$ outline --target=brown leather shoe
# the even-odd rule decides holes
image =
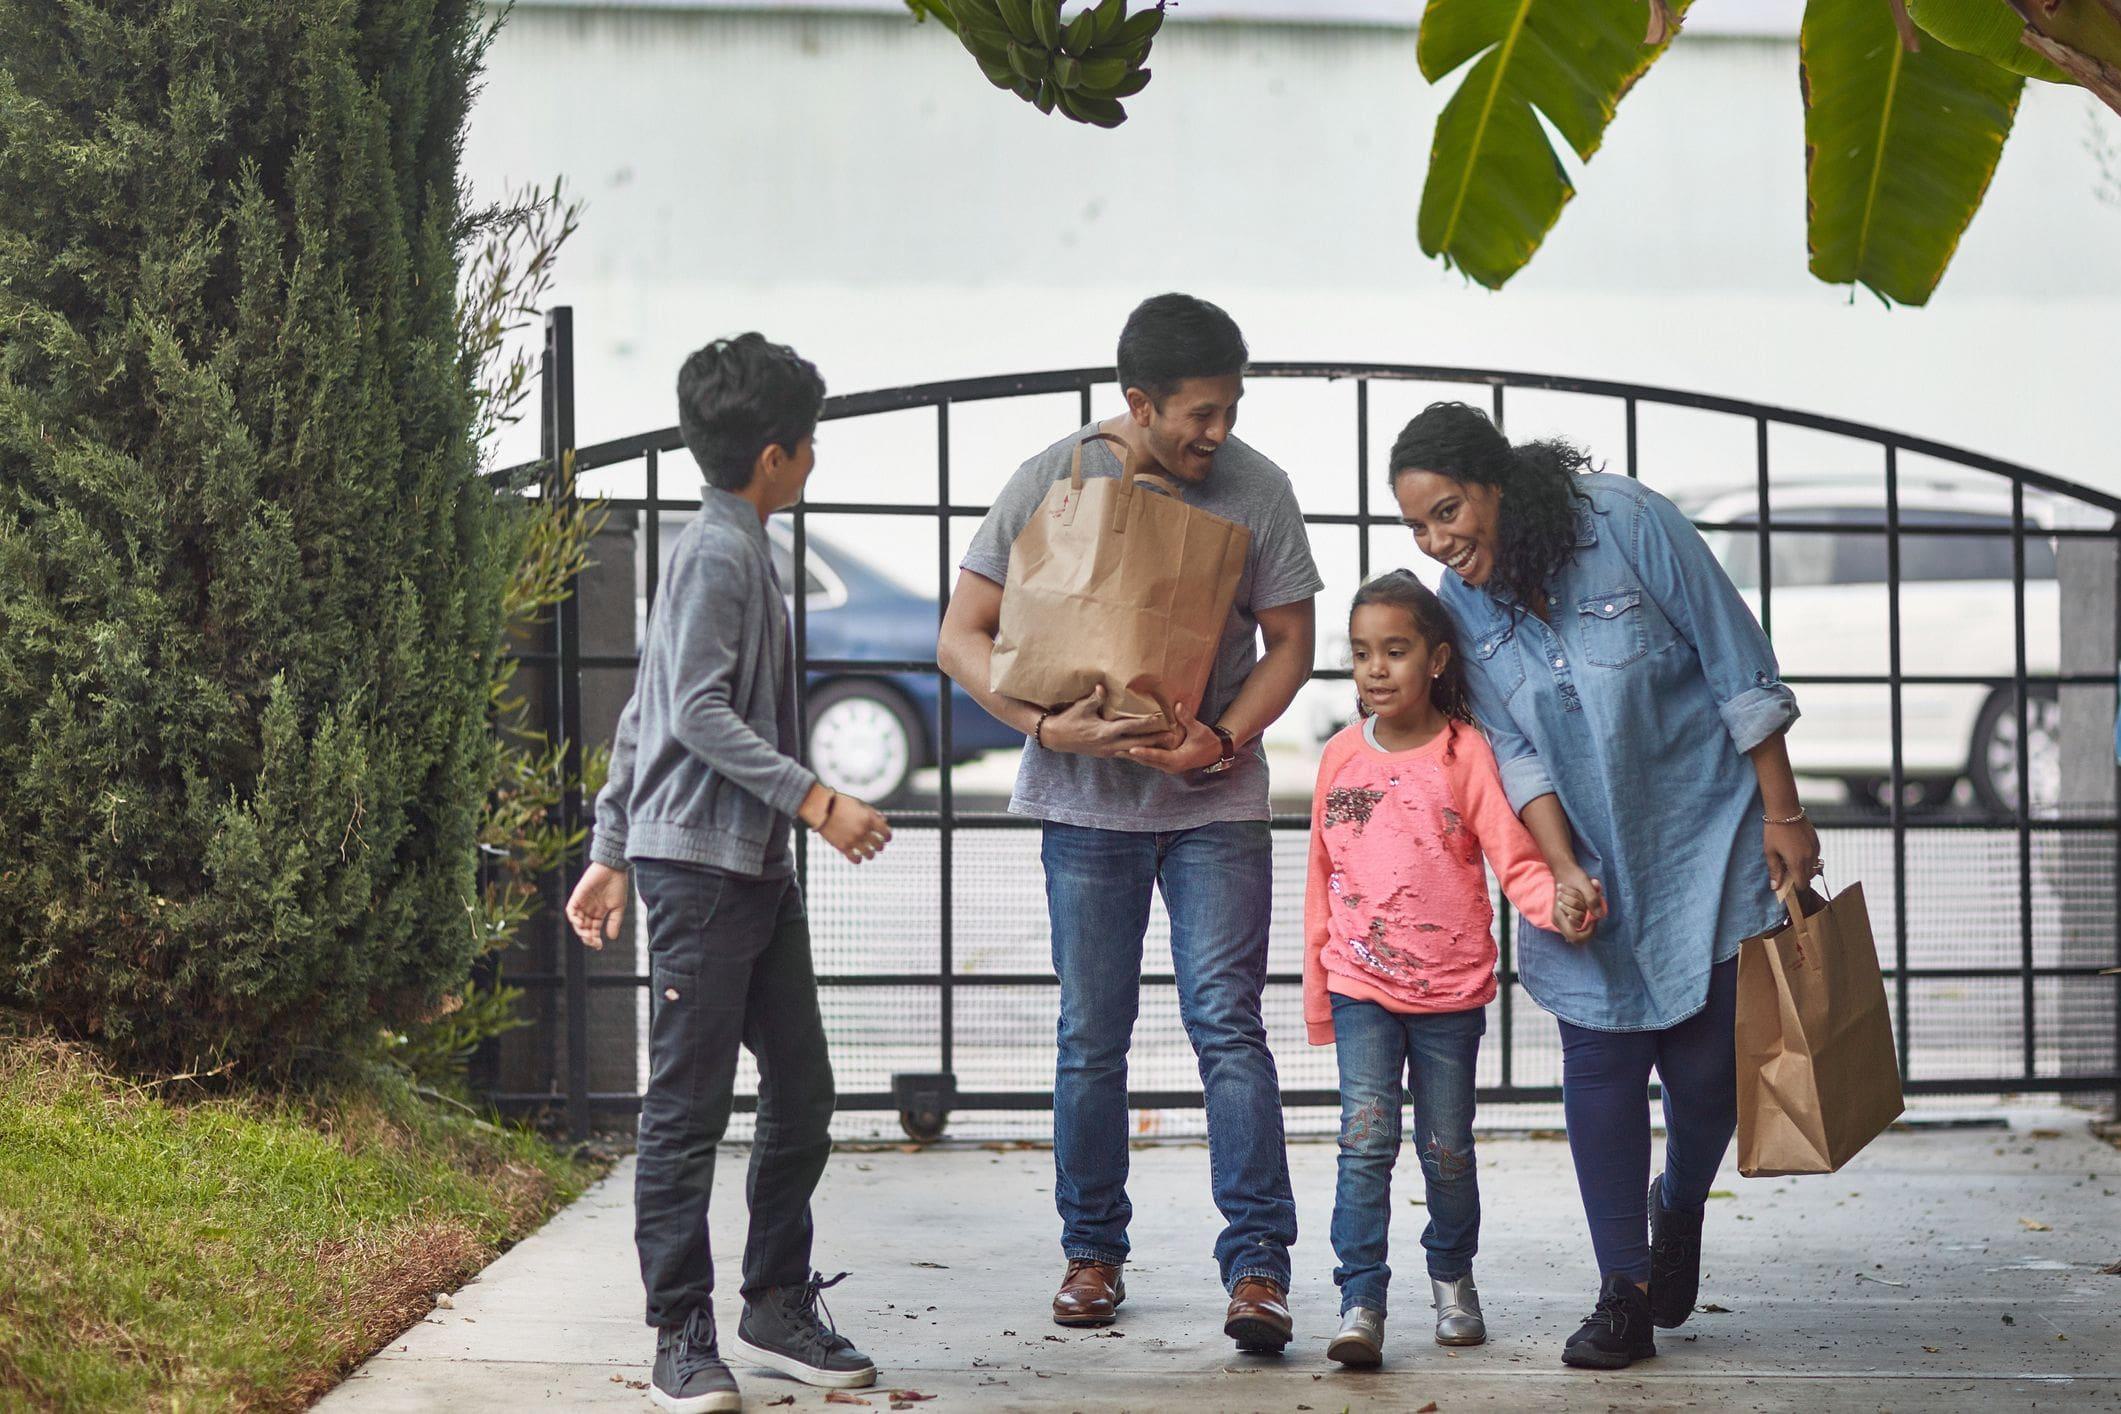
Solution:
[[[1120,1265],[1103,1263],[1085,1259],[1070,1259],[1061,1285],[1052,1302],[1053,1318],[1058,1325],[1073,1327],[1092,1327],[1109,1325],[1115,1320],[1117,1307],[1125,1300],[1125,1289]]]
[[[1279,1354],[1293,1337],[1293,1324],[1282,1287],[1269,1279],[1253,1277],[1239,1280],[1232,1292],[1224,1330],[1242,1352]]]

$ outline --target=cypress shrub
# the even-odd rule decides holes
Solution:
[[[467,225],[458,171],[462,132],[490,26],[473,0],[0,0],[0,994],[145,1072],[224,1065],[252,1077],[296,1074],[445,1005],[478,951],[473,839],[495,762],[486,706],[513,533],[478,471],[475,389],[458,330],[459,263]]]

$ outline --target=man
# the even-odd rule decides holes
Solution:
[[[750,1211],[737,1346],[755,1360],[810,1384],[838,1388],[873,1384],[876,1367],[820,1315],[819,1290],[832,1284],[812,1271],[810,1199],[829,1155],[835,1093],[789,836],[795,818],[856,864],[875,856],[891,838],[887,821],[864,803],[826,789],[799,761],[790,624],[764,526],[771,514],[797,502],[810,472],[825,385],[810,362],[754,333],[713,342],[689,357],[678,378],[680,432],[706,479],[700,512],[676,544],[597,808],[590,865],[566,909],[581,942],[595,949],[617,934],[635,874],[647,913],[652,981],[650,1071],[638,1132],[635,1234],[651,1325],[659,1331],[650,1394],[659,1407],[682,1414],[741,1409],[740,1391],[718,1352],[707,1219],[717,1148],[731,1113],[739,1042],[759,1061],[758,1119],[746,1188]]]
[[[1068,435],[1024,464],[1001,494],[969,548],[938,639],[938,663],[984,707],[1028,738],[1010,810],[1040,820],[1054,960],[1061,987],[1055,1098],[1056,1196],[1067,1268],[1052,1311],[1062,1326],[1109,1325],[1126,1294],[1121,1271],[1129,1249],[1127,1067],[1150,898],[1160,887],[1169,915],[1182,1018],[1198,1058],[1206,1103],[1215,1202],[1227,1222],[1214,1251],[1230,1301],[1224,1329],[1244,1350],[1279,1351],[1292,1337],[1286,1298],[1296,1221],[1285,1154],[1278,1079],[1260,1015],[1271,913],[1272,866],[1267,771],[1257,738],[1287,707],[1312,670],[1317,573],[1287,475],[1233,435],[1247,351],[1236,324],[1215,305],[1171,293],[1144,301],[1125,322],[1116,359],[1127,410]],[[1053,482],[1067,476],[1075,447],[1100,431],[1119,438],[1137,465],[1170,477],[1190,505],[1249,527],[1252,541],[1203,701],[1175,704],[1176,724],[1101,719],[1102,689],[1072,704],[1035,704],[996,695],[988,682],[1011,546]],[[1118,476],[1123,466],[1109,442],[1093,439],[1081,447],[1084,476]]]

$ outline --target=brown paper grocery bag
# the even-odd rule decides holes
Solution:
[[[1904,1112],[1890,1016],[1861,886],[1856,883],[1826,903],[1809,889],[1781,893],[1791,925],[1741,944],[1736,1023],[1739,1170],[1747,1177],[1834,1172]]]
[[[1102,682],[1106,718],[1161,716],[1172,721],[1179,701],[1198,713],[1244,568],[1251,533],[1246,527],[1187,505],[1164,478],[1138,472],[1120,438],[1096,432],[1076,444],[1068,479],[1056,482],[1012,546],[992,661],[990,687],[1000,694],[1049,707],[1077,701]],[[1122,477],[1083,477],[1082,444],[1099,437],[1121,448]]]

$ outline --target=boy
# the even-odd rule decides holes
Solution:
[[[650,1073],[638,1129],[635,1236],[657,1348],[651,1395],[660,1408],[690,1414],[742,1408],[736,1383],[719,1355],[711,1298],[713,1274],[706,1223],[716,1152],[729,1118],[739,1042],[755,1054],[762,1079],[747,1189],[750,1212],[737,1347],[756,1360],[813,1385],[842,1388],[873,1384],[875,1365],[820,1316],[818,1292],[831,1284],[812,1271],[809,1201],[826,1163],[835,1095],[789,833],[793,816],[857,865],[876,855],[892,837],[886,818],[863,802],[831,792],[799,763],[791,626],[764,529],[768,516],[797,502],[814,463],[813,435],[825,394],[818,370],[789,349],[753,333],[713,342],[689,357],[678,376],[679,431],[705,477],[700,513],[677,541],[632,694],[618,724],[608,782],[598,798],[590,865],[566,906],[570,924],[589,948],[618,936],[633,873],[646,909],[652,983]]]

